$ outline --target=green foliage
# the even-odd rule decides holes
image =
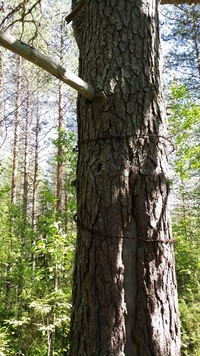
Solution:
[[[21,318],[7,320],[6,322],[12,336],[14,332],[16,342],[12,343],[12,348],[18,350],[27,355],[46,355],[51,346],[50,341],[55,336],[54,346],[55,350],[55,354],[61,355],[68,348],[68,342],[69,322],[71,306],[71,277],[74,252],[74,248],[75,234],[68,235],[64,234],[58,224],[55,221],[53,226],[49,225],[48,233],[46,229],[45,238],[39,239],[35,247],[36,267],[34,272],[34,278],[23,291],[21,296],[24,306]]]
[[[180,312],[181,316],[182,344],[182,353],[187,356],[190,355],[199,355],[200,337],[199,339],[200,331],[200,317],[199,319],[200,311],[200,245],[199,241],[200,227],[200,209],[194,208],[191,204],[184,212],[179,209],[175,210],[173,215],[173,231],[174,237],[177,241],[175,248],[176,267],[178,284]]]
[[[171,119],[170,118],[171,132],[175,139],[176,149],[175,170],[179,175],[181,179],[187,178],[193,175],[194,177],[194,170],[199,171],[200,167],[200,150],[199,137],[200,129],[199,125],[200,121],[200,109],[199,105],[194,103],[185,85],[179,85],[175,84],[172,86],[171,103],[173,110],[173,115]]]
[[[0,189],[1,202],[0,209],[0,227],[1,239],[0,248],[1,258],[0,271],[1,275],[0,288],[0,355],[15,355],[19,353],[28,356],[36,355],[41,356],[49,354],[54,348],[54,355],[63,355],[67,350],[69,341],[68,339],[71,304],[71,289],[76,233],[76,225],[73,219],[76,209],[75,188],[71,186],[71,179],[75,178],[77,153],[72,150],[75,144],[75,134],[62,132],[62,137],[64,150],[63,163],[68,174],[64,182],[65,192],[68,196],[67,204],[58,215],[56,208],[56,199],[53,182],[47,178],[41,187],[38,196],[38,214],[35,226],[31,225],[31,211],[27,216],[25,220],[22,200],[13,206],[9,201],[11,189],[5,178],[8,174],[9,168],[1,170]]]
[[[75,92],[63,84],[62,91],[62,100],[58,101],[58,82],[26,61],[19,62],[16,56],[7,51],[1,50],[1,75],[0,110],[1,123],[0,152],[0,196],[1,200],[0,211],[0,276],[0,355],[22,355],[31,356],[62,355],[66,352],[68,345],[69,319],[71,306],[71,289],[75,239],[76,239],[76,224],[73,218],[76,212],[76,192],[70,181],[75,180],[77,153],[72,149],[76,144],[76,135],[69,130],[55,130],[60,109],[63,116],[63,126],[75,129]],[[9,2],[5,0],[0,16],[3,31],[8,27],[17,37],[52,57],[64,67],[69,67],[76,70],[77,64],[74,54],[77,50],[72,39],[72,27],[63,25],[66,14],[70,9],[71,4],[70,0],[43,1],[31,0],[20,6],[18,0],[14,1],[12,10]],[[62,163],[62,209],[57,212],[56,175],[57,163]],[[13,142],[19,142],[15,152],[16,164],[16,203],[11,204],[13,164]],[[25,137],[28,141],[28,158],[25,171],[24,152]],[[28,194],[24,194],[24,174],[27,170]],[[19,122],[16,141],[14,129],[17,119]],[[58,145],[62,148],[62,155],[57,155]],[[25,119],[29,120],[27,133],[25,127]],[[26,210],[23,199],[26,198],[27,205]]]
[[[168,49],[165,59],[165,65],[167,73],[166,78],[168,82],[175,79],[184,84],[192,91],[193,95],[199,97],[200,82],[199,81],[199,60],[200,38],[200,5],[198,4],[193,5],[187,4],[181,4],[175,7],[174,5],[162,6],[162,21],[163,29],[162,38],[164,42],[166,42]]]
[[[200,331],[200,294],[199,297],[199,303],[197,303],[197,301],[196,296],[193,301],[191,299],[189,302],[184,300],[185,299],[180,299],[179,306],[180,311],[181,315],[182,329],[182,354],[186,356],[199,356],[200,344],[200,337],[199,339]]]
[[[1,327],[0,330],[0,356],[7,356],[11,355],[11,351],[9,347],[9,343],[10,339],[9,338],[9,334],[7,328],[3,327]]]
[[[200,149],[199,139],[200,125],[200,107],[194,103],[185,85],[179,85],[174,84],[172,88],[171,101],[173,114],[170,120],[171,131],[176,148],[174,163],[176,175],[174,176],[173,187],[176,201],[173,213],[173,234],[178,243],[175,246],[175,252],[179,299],[179,305],[181,317],[182,347],[182,354],[185,356],[199,356],[200,344],[200,267],[200,245],[199,241],[200,229],[200,208],[199,204],[200,192],[199,185],[200,165],[199,161]]]
[[[58,136],[56,139],[52,139],[52,143],[53,143],[55,147],[62,146],[62,163],[67,162],[69,166],[69,169],[73,171],[74,168],[76,164],[76,159],[77,155],[75,151],[73,150],[75,143],[75,134],[69,130],[59,129],[58,130]],[[59,161],[60,163],[60,157],[57,156],[56,158],[57,162]]]

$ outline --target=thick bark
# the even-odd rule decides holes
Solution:
[[[180,356],[179,331],[179,317],[177,307],[177,292],[173,253],[173,243],[167,206],[169,189],[167,173],[167,152],[166,125],[164,107],[160,86],[159,29],[157,1],[128,0],[94,1],[88,0],[83,14],[84,22],[81,33],[76,33],[79,42],[80,54],[80,76],[95,86],[97,93],[92,103],[79,96],[78,102],[79,154],[77,173],[77,199],[78,203],[77,218],[78,232],[73,294],[73,309],[71,323],[71,339],[70,356],[96,355],[157,356]],[[75,30],[79,31],[80,26],[74,25]]]
[[[80,15],[80,14],[84,9],[86,4],[86,0],[74,0],[73,3],[74,3],[73,10],[67,15],[66,19],[67,23],[69,23],[73,20]],[[188,5],[198,4],[199,2],[199,0],[193,0],[195,1],[187,0],[161,0],[161,4],[170,4],[174,5],[183,4],[190,4]]]

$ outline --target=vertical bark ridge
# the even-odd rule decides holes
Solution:
[[[78,209],[77,213],[78,231],[74,282],[70,356],[94,355],[103,356],[108,355],[125,356],[152,355],[179,355],[179,330],[176,306],[176,283],[174,277],[174,269],[173,252],[167,208],[168,184],[167,172],[166,127],[163,98],[160,89],[160,69],[158,15],[157,1],[126,0],[94,1],[88,0],[84,12],[84,25],[79,39],[80,55],[80,76],[95,87],[97,94],[95,100],[91,103],[79,96],[78,101],[79,154],[77,174],[77,193]],[[146,240],[161,240],[166,242],[147,242]]]

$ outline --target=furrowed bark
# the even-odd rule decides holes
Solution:
[[[180,355],[179,320],[177,305],[177,291],[173,253],[173,240],[171,234],[168,207],[169,182],[167,174],[167,148],[165,110],[161,91],[160,72],[158,1],[132,0],[88,1],[82,15],[84,26],[74,26],[79,43],[80,53],[80,76],[96,87],[98,94],[90,104],[82,96],[78,97],[78,122],[79,154],[77,174],[77,221],[78,231],[73,296],[73,309],[71,323],[71,337],[70,356],[94,355],[147,356]]]
[[[84,9],[86,4],[86,0],[79,0],[73,10],[67,15],[66,20],[68,24],[77,17],[80,13]],[[199,2],[199,0],[193,0],[195,1],[187,0],[161,0],[161,4],[171,4],[175,5],[180,4],[187,4],[191,5],[194,4],[198,4]]]

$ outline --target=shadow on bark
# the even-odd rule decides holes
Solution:
[[[79,42],[80,54],[80,76],[96,88],[96,97],[92,103],[79,96],[77,109],[78,123],[79,155],[77,173],[77,200],[78,204],[77,219],[78,230],[73,297],[73,308],[71,326],[71,344],[70,355],[118,355],[134,356],[155,355],[179,356],[179,328],[176,283],[174,270],[173,247],[167,203],[169,190],[167,174],[167,146],[165,113],[160,84],[160,71],[158,17],[157,2],[118,0],[109,3],[105,1],[97,2],[88,1],[85,11],[81,16],[85,19],[80,33],[76,33]]]

